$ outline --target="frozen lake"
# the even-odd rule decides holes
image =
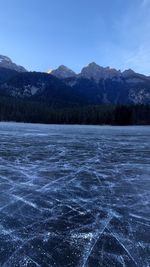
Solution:
[[[34,267],[38,266],[47,267],[150,267],[150,127],[120,127],[76,126],[34,125],[30,124],[0,123],[0,267]]]

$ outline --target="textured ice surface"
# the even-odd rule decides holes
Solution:
[[[47,267],[145,267],[150,266],[150,145],[150,127],[123,127],[67,126],[53,126],[7,123],[0,123],[0,267],[34,267],[38,266]]]

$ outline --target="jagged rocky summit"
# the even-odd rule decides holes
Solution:
[[[102,67],[93,62],[83,68],[79,74],[75,73],[74,71],[63,65],[59,66],[57,69],[49,71],[49,73],[35,72],[28,72],[22,67],[12,62],[12,60],[5,56],[0,56],[0,96],[2,95],[20,98],[31,98],[36,101],[45,101],[52,105],[56,103],[65,106],[69,104],[88,105],[113,104],[150,104],[150,77],[137,73],[130,69],[122,72],[113,68],[107,67]]]

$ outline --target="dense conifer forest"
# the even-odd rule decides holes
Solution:
[[[91,105],[86,106],[76,105],[66,107],[62,107],[57,105],[49,105],[46,103],[37,102],[33,101],[26,101],[24,100],[6,97],[0,97],[0,121],[9,121],[24,122],[35,123],[58,124],[89,124],[101,125],[105,124],[114,125],[150,125],[150,105]]]

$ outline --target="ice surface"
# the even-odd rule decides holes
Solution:
[[[150,146],[150,127],[110,127],[88,126],[53,126],[7,123],[0,123],[0,267],[32,267],[37,266],[48,267],[150,267]]]

